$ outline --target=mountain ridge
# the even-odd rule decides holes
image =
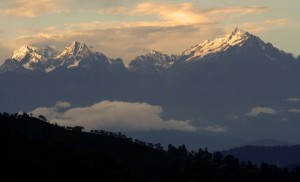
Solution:
[[[256,48],[258,52],[265,55],[266,59],[270,59],[272,61],[276,61],[277,57],[285,57],[289,56],[289,60],[299,60],[299,58],[295,58],[290,54],[276,48],[272,46],[272,44],[263,42],[260,38],[250,33],[235,27],[235,30],[221,38],[217,38],[211,41],[207,40],[201,42],[197,44],[177,55],[169,55],[153,50],[146,54],[138,56],[134,59],[130,61],[127,69],[131,71],[135,71],[143,73],[152,72],[163,72],[172,67],[180,62],[198,62],[202,60],[213,59],[221,59],[219,57],[225,54],[238,54],[237,50]],[[109,66],[109,59],[103,53],[91,51],[86,44],[75,41],[73,41],[70,46],[65,48],[63,51],[59,51],[50,46],[46,46],[43,48],[36,48],[31,46],[23,45],[20,49],[15,51],[10,60],[16,60],[21,64],[17,67],[23,66],[25,69],[33,71],[49,72],[61,66],[64,66],[68,68],[77,67],[81,64],[79,62],[92,63],[102,62],[102,66]],[[9,63],[8,65],[0,67],[0,72],[13,71],[13,67],[9,68]],[[87,64],[83,67],[94,67]]]

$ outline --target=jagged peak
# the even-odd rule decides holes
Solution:
[[[74,41],[72,42],[70,47],[87,47],[85,43],[83,43],[76,41]]]
[[[32,61],[36,62],[40,59],[42,58],[42,57],[38,51],[32,46],[25,45],[21,47],[17,50],[15,50],[12,56],[12,59],[14,59],[18,61],[22,61],[29,53],[31,55],[29,56],[35,59]]]
[[[155,50],[151,50],[150,53],[151,54],[163,54],[160,52]]]
[[[75,57],[80,54],[87,55],[93,52],[88,48],[89,47],[85,44],[77,41],[73,41],[70,46],[65,48],[65,49],[61,54],[56,57],[58,58],[67,56],[70,57],[68,56],[73,56]]]
[[[237,27],[236,27],[232,33],[232,35],[239,34],[243,34],[247,33],[247,32]]]
[[[18,49],[14,51],[13,55],[14,55],[21,52],[25,53],[26,52],[30,53],[36,51],[34,47],[28,45],[24,45],[22,46]]]
[[[211,41],[209,40],[205,40],[200,43],[193,46],[189,49],[185,50],[181,55],[182,56],[187,56],[191,57],[187,61],[198,59],[204,56],[209,54],[227,50],[229,47],[239,45],[237,46],[242,46],[249,38],[253,37],[253,35],[247,32],[242,30],[237,27],[230,34],[226,34],[225,37],[217,38]]]
[[[232,39],[239,39],[243,38],[241,39],[246,39],[251,37],[251,34],[243,30],[238,28],[237,26],[231,34],[227,34],[225,38]]]
[[[86,44],[84,43],[79,42],[77,41],[73,41],[70,47],[68,47],[74,51],[74,52],[78,52],[81,51],[86,50],[90,52],[90,50]]]

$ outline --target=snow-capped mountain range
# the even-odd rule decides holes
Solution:
[[[6,60],[4,64],[0,68],[0,72],[15,71],[17,72],[26,70],[28,71],[32,71],[49,72],[59,67],[71,68],[80,67],[90,68],[96,65],[108,65],[109,61],[107,57],[103,54],[98,52],[95,53],[90,50],[86,44],[74,41],[70,47],[66,47],[61,53],[57,50],[52,47],[48,46],[43,48],[39,48],[28,46],[23,46],[19,49],[14,52],[11,59]]]
[[[218,59],[227,54],[238,54],[239,51],[254,49],[258,53],[263,55],[267,59],[274,61],[284,59],[292,60],[292,55],[279,50],[271,45],[270,43],[265,43],[258,37],[237,28],[231,33],[224,36],[226,37],[216,39],[211,41],[207,40],[201,42],[184,51],[180,54],[170,56],[154,50],[145,55],[138,56],[128,64],[128,69],[131,71],[144,72],[162,72],[167,69],[173,67],[174,63],[178,64],[186,62],[198,62],[202,60],[213,59]],[[61,52],[49,46],[42,48],[38,48],[30,46],[23,46],[14,52],[11,58],[6,61],[0,68],[0,73],[15,71],[16,72],[32,71],[49,72],[59,67],[73,68],[80,67],[91,68],[96,64],[100,66],[109,66],[112,62],[102,53],[91,51],[86,44],[74,41],[69,47],[67,47]],[[118,58],[118,63],[123,67],[124,63]]]
[[[137,57],[129,63],[128,70],[140,72],[162,72],[172,67],[177,64],[187,62],[198,62],[202,60],[213,59],[220,59],[219,57],[227,53],[234,54],[238,54],[238,51],[246,49],[254,49],[259,53],[264,55],[268,59],[275,61],[288,57],[289,60],[293,59],[291,54],[286,53],[275,48],[269,43],[265,43],[258,37],[237,28],[231,33],[222,38],[218,38],[212,41],[208,40],[203,41],[196,45],[195,45],[179,54],[170,56],[154,50],[147,54],[143,55]],[[91,51],[86,44],[74,41],[69,47],[67,47],[61,52],[49,46],[42,48],[38,48],[30,46],[23,46],[18,50],[14,51],[12,57],[6,61],[0,68],[0,73],[15,71],[18,72],[23,72],[27,70],[45,72],[49,72],[59,67],[74,68],[78,67],[93,68],[94,65],[103,66],[115,65],[102,53]],[[118,58],[118,63],[123,67],[124,63]]]

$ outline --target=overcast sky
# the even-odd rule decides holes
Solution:
[[[169,54],[178,54],[191,46],[204,40],[219,37],[231,32],[236,26],[259,36],[266,42],[270,42],[277,47],[298,56],[300,52],[300,19],[300,1],[294,0],[277,1],[271,0],[191,0],[184,1],[180,0],[161,1],[144,0],[40,0],[36,1],[20,0],[0,0],[0,63],[10,56],[14,50],[23,45],[42,46],[47,44],[60,49],[70,45],[73,40],[81,41],[93,47],[94,51],[102,52],[111,58],[123,57],[127,63],[137,55],[144,54],[154,49]]]

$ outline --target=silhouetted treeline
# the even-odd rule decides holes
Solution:
[[[59,130],[63,131],[60,127],[43,122],[42,120],[31,117],[25,113],[20,115],[18,114],[9,115],[5,113],[0,114],[0,144],[1,148],[0,153],[0,162],[1,166],[0,175],[0,181],[6,182],[15,181],[86,181],[125,181],[129,182],[134,181],[141,181],[140,179],[134,176],[122,165],[110,157],[99,150],[86,150],[79,147],[74,147],[63,142],[63,140],[50,140],[52,139],[47,137],[43,138],[45,133],[53,132],[55,133]],[[26,127],[27,123],[31,127],[31,124],[37,124],[37,127],[28,128]],[[33,135],[28,135],[28,132],[37,132]]]
[[[116,133],[99,130],[94,130],[90,132],[82,132],[83,127],[62,127],[55,124],[51,124],[41,115],[38,119],[27,114],[16,114],[0,113],[0,162],[4,170],[0,170],[2,181],[18,181],[26,179],[30,179],[44,181],[62,180],[67,181],[153,181],[157,182],[162,181],[177,182],[207,181],[216,182],[223,181],[242,182],[295,181],[300,181],[300,168],[297,168],[293,171],[264,163],[258,166],[254,165],[250,162],[241,162],[232,155],[223,156],[220,152],[211,153],[204,149],[200,149],[197,151],[188,151],[184,145],[176,147],[170,144],[167,150],[163,149],[160,144],[147,143],[129,138],[121,133]]]

